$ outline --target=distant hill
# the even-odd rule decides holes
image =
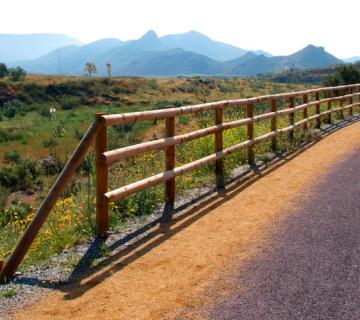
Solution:
[[[257,55],[250,53],[233,61],[227,62],[228,69],[227,70],[229,74],[244,75],[254,75],[262,73],[270,73],[293,69],[304,69],[325,67],[344,63],[341,60],[326,52],[323,47],[317,47],[310,45],[293,54],[286,56],[281,56],[267,57],[263,55]]]
[[[220,62],[203,55],[181,49],[173,49],[173,50],[158,52],[152,52],[144,54],[130,63],[128,67],[122,70],[122,74],[127,75],[161,76],[182,75],[205,74],[223,74],[223,64]]]
[[[360,56],[354,56],[354,57],[343,59],[342,60],[347,63],[353,63],[359,61],[360,61]]]
[[[323,48],[310,45],[295,53],[287,56],[272,56],[268,53],[260,50],[256,51],[249,51],[216,41],[195,31],[182,34],[159,37],[154,31],[150,30],[139,39],[124,42],[117,39],[103,39],[84,46],[66,46],[55,50],[39,58],[29,61],[21,61],[13,62],[10,66],[20,65],[30,73],[82,75],[85,63],[92,62],[96,64],[99,75],[105,75],[107,62],[112,64],[113,75],[146,75],[161,76],[184,75],[235,75],[246,76],[267,73],[280,72],[286,70],[316,68],[325,67],[339,64],[343,62],[327,52]]]
[[[248,51],[231,45],[216,41],[196,31],[191,31],[183,34],[173,35],[168,35],[161,38],[161,41],[165,44],[168,49],[177,48],[181,48],[187,51],[191,51],[198,54],[205,55],[215,60],[221,61],[225,61],[233,59],[245,54]]]
[[[293,68],[309,68],[324,67],[342,63],[342,61],[334,56],[326,52],[323,47],[317,47],[313,45],[309,45],[301,50],[291,55],[287,56],[284,60],[284,67]]]
[[[26,34],[22,35],[4,34],[0,34],[0,62],[4,62],[7,63],[19,60],[27,60],[34,59],[49,53],[51,51],[65,46],[74,45],[81,45],[80,41],[65,35],[57,34]]]
[[[78,75],[83,73],[85,63],[97,56],[116,48],[121,47],[127,43],[117,39],[110,38],[101,40],[82,46],[67,46],[59,48],[37,59],[26,61],[16,61],[8,64],[11,66],[15,66],[20,65],[26,70],[31,73],[56,74],[74,74]]]

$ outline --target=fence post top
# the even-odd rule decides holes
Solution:
[[[95,121],[101,125],[104,125],[106,122],[105,118],[102,117],[108,113],[104,112],[98,112],[96,113],[95,114]]]

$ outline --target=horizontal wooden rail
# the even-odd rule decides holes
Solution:
[[[355,107],[360,107],[360,84],[342,86],[322,88],[242,99],[221,101],[217,102],[169,109],[113,115],[97,114],[96,119],[88,130],[56,181],[20,240],[14,251],[3,265],[0,261],[0,282],[12,276],[24,257],[55,204],[84,158],[87,151],[95,139],[96,169],[96,186],[97,190],[96,203],[97,212],[96,217],[97,235],[106,236],[109,226],[109,203],[122,199],[130,195],[161,183],[166,182],[166,200],[173,204],[175,200],[175,178],[212,163],[216,164],[215,173],[218,187],[222,187],[223,164],[222,159],[227,156],[246,148],[248,152],[248,163],[253,163],[255,159],[254,145],[270,139],[272,151],[276,152],[278,135],[288,133],[290,141],[294,138],[293,131],[300,126],[306,131],[310,121],[316,121],[316,126],[321,127],[321,117],[326,116],[326,121],[331,123],[331,113],[338,112],[344,115],[344,110],[349,110],[349,116],[353,114]],[[146,152],[164,149],[166,157],[165,170],[166,171],[108,192],[108,168],[110,163]],[[114,150],[107,150],[107,126],[123,124],[131,122],[152,120],[165,118],[166,130],[166,138],[146,142]],[[175,163],[175,146],[209,135],[214,135],[214,153],[198,160],[176,167]],[[205,111],[215,111],[214,125],[188,133],[176,135],[176,117]],[[223,130],[238,128],[247,125],[247,140],[223,149]],[[246,107],[246,118],[228,122],[224,121],[225,116],[224,109]],[[266,120],[271,120],[271,131],[258,137],[254,137],[254,128],[256,123]],[[271,112],[253,115],[257,103],[268,104]],[[289,114],[288,121],[290,125],[284,128],[279,128],[278,118]],[[303,110],[303,119],[295,122],[295,114]],[[311,106],[315,108],[316,115],[308,116],[308,110]],[[326,111],[321,112],[321,105],[325,103]],[[287,106],[282,110],[280,101]],[[334,103],[339,101],[337,109]],[[301,104],[295,105],[300,100]],[[354,98],[358,98],[356,103]]]
[[[321,117],[330,113],[336,112],[352,108],[360,105],[358,102],[357,104],[349,105],[345,107],[325,111],[297,122],[290,126],[270,132],[261,136],[245,141],[203,158],[165,172],[141,180],[128,185],[106,193],[105,196],[109,202],[113,202],[125,198],[130,195],[161,183],[197,169],[208,164],[215,162],[223,158],[223,157],[269,139],[282,133],[290,132],[294,130],[298,127],[313,120],[317,120]]]
[[[295,97],[299,97],[305,94],[312,94],[331,91],[358,87],[358,85],[346,85],[348,86],[331,87],[315,89],[297,92],[269,95],[251,98],[234,100],[229,100],[210,103],[168,109],[149,111],[129,113],[117,115],[107,115],[102,117],[107,126],[130,123],[138,121],[143,121],[159,119],[163,119],[171,117],[176,117],[182,115],[214,110],[220,107],[225,107],[244,106],[250,104],[256,104],[256,103]]]
[[[114,150],[108,151],[103,153],[103,161],[110,163],[129,157],[138,155],[142,153],[158,150],[171,146],[181,144],[209,135],[214,134],[220,131],[237,128],[243,126],[256,122],[258,122],[278,117],[284,115],[293,114],[299,111],[310,107],[315,106],[319,103],[317,100],[309,103],[302,104],[295,107],[267,113],[235,121],[225,123],[202,129],[185,134],[176,136],[169,138],[164,138],[138,144]],[[321,103],[325,103],[343,100],[343,97],[334,97],[320,100]],[[344,96],[347,98],[360,96],[360,92],[355,94]]]

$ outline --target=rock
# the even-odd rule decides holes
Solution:
[[[49,156],[50,157],[45,158],[40,161],[41,167],[51,174],[52,173],[56,173],[60,171],[61,169],[61,165],[58,160],[53,157]]]

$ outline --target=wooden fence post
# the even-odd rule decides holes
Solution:
[[[332,118],[331,113],[329,113],[327,119],[327,123],[330,124],[332,123]],[[328,101],[327,109],[329,112],[332,108],[332,101]],[[331,91],[328,91],[328,98],[333,98],[333,90],[329,90]]]
[[[217,188],[224,188],[224,184],[223,163],[223,159],[217,159],[215,165],[216,182]],[[222,130],[215,132],[215,152],[219,152],[223,150],[223,130]],[[223,109],[222,107],[218,107],[215,111],[215,125],[219,125],[223,123]]]
[[[341,118],[343,119],[345,118],[344,113],[343,106],[344,108],[344,101],[343,97],[340,101],[340,109],[341,107],[340,114]],[[344,94],[344,90],[343,89],[339,89],[339,96],[342,96],[342,98]]]
[[[96,171],[96,233],[98,237],[106,237],[109,229],[109,207],[107,199],[105,197],[105,193],[108,192],[108,166],[102,156],[103,153],[107,151],[108,146],[107,135],[107,128],[106,124],[103,124],[100,130],[95,139],[95,149]],[[101,119],[99,118],[106,113],[96,113],[96,119]]]
[[[291,113],[290,112],[289,117],[290,126],[294,125],[295,121],[295,113]],[[290,97],[289,100],[289,108],[294,108],[294,97]],[[290,130],[289,133],[289,139],[292,143],[294,139],[294,130]]]
[[[321,125],[321,121],[320,117],[316,119],[316,128],[320,129]],[[316,106],[316,113],[317,115],[320,114],[320,103],[317,103]],[[321,93],[317,92],[316,91],[315,96],[316,101],[319,101],[320,99],[320,94]]]
[[[253,166],[255,158],[254,155],[254,146],[249,146],[248,149],[248,163]],[[248,140],[252,140],[254,137],[254,123],[252,122],[247,125],[247,132]],[[254,105],[251,103],[247,105],[247,113],[246,111],[247,118],[252,118],[254,115]]]
[[[277,150],[277,136],[273,136],[271,140],[271,148],[273,152],[276,152]],[[277,129],[277,117],[273,117],[271,120],[271,131],[276,131]],[[271,112],[277,112],[277,100],[275,99],[274,98],[271,102]]]
[[[349,109],[349,116],[353,116],[353,108],[351,107]],[[349,102],[351,106],[353,104],[353,97],[352,96],[349,98]],[[353,89],[351,88],[349,88],[349,93],[351,96],[353,93]]]
[[[304,119],[308,118],[308,107],[307,107],[303,109],[303,117]],[[303,96],[303,104],[308,104],[308,96],[309,95],[305,94]],[[308,130],[308,126],[306,121],[303,125],[303,130],[306,131]]]
[[[166,171],[172,170],[174,169],[176,164],[175,151],[175,146],[170,146],[165,148],[165,153]],[[166,182],[166,203],[173,205],[175,201],[176,186],[174,177]],[[165,119],[166,133],[166,137],[173,137],[175,134],[175,117],[170,117]]]

